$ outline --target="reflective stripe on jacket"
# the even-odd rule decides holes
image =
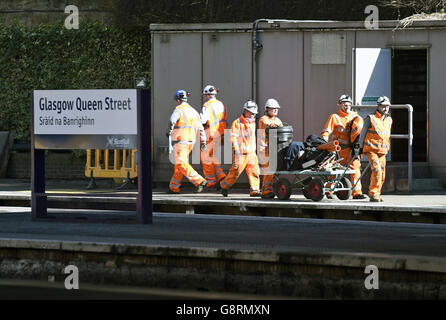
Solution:
[[[222,102],[216,99],[217,98],[213,98],[204,103],[202,110],[201,115],[207,138],[215,137],[218,133],[221,137],[224,133],[224,131],[227,127],[227,109]]]
[[[362,129],[363,124],[363,120],[357,113],[352,111],[348,113],[344,112],[339,109],[337,113],[331,115],[327,121],[323,130],[320,135],[328,140],[329,135],[332,134],[332,139],[339,141],[341,148],[349,147],[351,142],[353,142],[360,133]]]
[[[192,107],[186,102],[184,102],[177,106],[174,112],[175,113],[176,111],[179,115],[178,119],[174,125],[171,133],[172,143],[183,143],[190,144],[195,143],[197,131],[200,131],[201,140],[205,141],[203,126],[202,126],[199,113]]]
[[[256,139],[255,134],[256,126],[255,121],[249,122],[242,114],[238,119],[234,120],[231,126],[231,139],[232,145],[234,150],[238,150],[242,154],[248,154],[256,152]]]
[[[363,152],[371,152],[379,154],[386,154],[390,147],[390,140],[391,128],[393,120],[390,116],[386,116],[384,120],[382,115],[378,111],[373,115],[369,115],[371,126],[367,131],[364,141]]]

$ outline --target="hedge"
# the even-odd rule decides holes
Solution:
[[[41,25],[37,27],[27,27],[15,23],[11,25],[0,25],[0,131],[7,131],[14,130],[16,134],[16,140],[25,141],[30,140],[30,116],[29,112],[32,89],[89,89],[134,88],[134,77],[150,77],[150,33],[141,31],[128,31],[99,23],[82,21],[78,29],[65,29],[63,25]]]

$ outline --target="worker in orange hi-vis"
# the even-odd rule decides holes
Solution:
[[[338,103],[339,109],[337,113],[331,115],[327,121],[321,135],[327,142],[331,133],[333,140],[338,140],[341,148],[339,155],[343,159],[340,163],[344,166],[348,165],[355,153],[359,148],[357,141],[361,132],[363,125],[363,119],[355,112],[351,111],[352,101],[351,96],[344,94],[339,98]],[[365,199],[368,197],[362,193],[362,187],[360,179],[361,175],[361,165],[359,155],[350,163],[349,168],[355,171],[355,173],[350,175],[350,179],[355,187],[352,191],[352,195],[353,199]],[[326,198],[333,198],[332,194],[328,193]]]
[[[282,121],[277,117],[280,107],[280,106],[276,99],[271,99],[266,100],[265,109],[265,115],[260,118],[259,121],[258,140],[259,138],[259,158],[260,166],[262,169],[263,175],[263,179],[261,189],[261,197],[264,199],[270,199],[275,197],[273,190],[274,174],[266,174],[269,170],[269,159],[270,151],[268,146],[268,142],[267,129],[272,128],[283,127]]]
[[[236,181],[242,172],[246,169],[246,173],[248,177],[250,188],[250,196],[260,196],[260,189],[259,191],[260,181],[259,177],[260,171],[256,151],[256,138],[255,134],[256,128],[255,117],[258,112],[257,104],[253,101],[248,101],[244,104],[242,115],[231,124],[231,140],[233,152],[233,162],[228,174],[225,179],[220,182],[222,196],[228,197],[228,191]]]
[[[178,90],[174,97],[177,104],[171,116],[168,124],[167,135],[173,145],[173,149],[175,162],[174,169],[174,173],[170,181],[168,193],[179,193],[183,176],[184,176],[197,188],[195,192],[202,192],[206,184],[206,180],[193,169],[189,162],[189,156],[195,143],[196,138],[198,131],[200,134],[200,145],[203,152],[206,148],[206,138],[203,126],[202,126],[199,113],[191,106],[187,102],[188,93],[183,90]]]
[[[378,98],[377,103],[377,109],[374,115],[370,115],[365,118],[363,128],[359,139],[359,143],[362,151],[367,157],[371,166],[371,175],[369,189],[370,202],[382,202],[381,190],[385,180],[386,157],[390,147],[390,138],[392,123],[393,121],[389,114],[390,101],[388,97],[383,96]]]
[[[205,130],[207,140],[206,141],[207,149],[200,154],[204,177],[207,181],[207,188],[212,188],[219,185],[219,182],[225,178],[226,176],[222,168],[221,162],[216,155],[216,151],[222,144],[224,132],[227,126],[227,109],[223,103],[216,98],[218,91],[219,90],[212,85],[207,85],[203,90],[203,94],[205,101],[200,114],[202,123]]]

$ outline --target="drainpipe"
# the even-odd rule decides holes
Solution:
[[[257,54],[262,50],[263,46],[260,41],[260,39],[257,30],[258,32],[258,24],[261,22],[268,22],[271,20],[265,19],[259,19],[254,21],[253,25],[252,52],[252,89],[251,100],[255,101],[257,104]]]
[[[253,22],[253,27],[252,50],[252,90],[251,99],[257,103],[257,56],[259,52],[263,49],[263,45],[261,44],[260,39],[258,32],[258,25],[262,22],[266,22],[270,24],[283,22],[288,23],[296,23],[301,22],[301,20],[297,20],[275,19],[258,19]]]

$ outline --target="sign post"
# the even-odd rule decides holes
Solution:
[[[112,90],[33,90],[31,105],[31,141],[32,219],[45,218],[47,214],[47,195],[45,191],[45,149],[138,149],[138,183],[137,218],[140,223],[152,223],[151,154],[151,145],[150,91],[145,89],[116,89]]]
[[[139,147],[138,158],[138,192],[136,208],[137,217],[140,223],[145,224],[152,223],[152,188],[151,184],[152,180],[151,175],[151,117],[150,108],[142,107],[146,105],[150,106],[150,90],[138,90],[138,115],[137,119],[138,123],[138,143]]]

